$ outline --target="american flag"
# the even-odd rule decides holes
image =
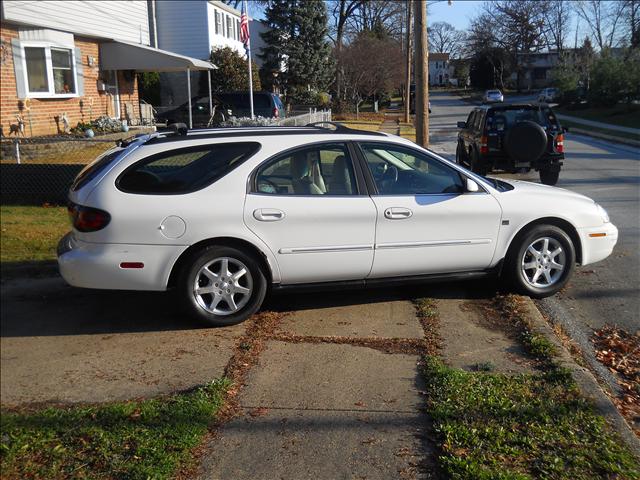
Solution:
[[[242,4],[241,20],[240,27],[240,39],[243,43],[246,49],[248,48],[250,36],[249,32],[248,17],[246,9],[246,1],[243,1]]]

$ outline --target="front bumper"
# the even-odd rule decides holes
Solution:
[[[100,244],[80,241],[70,232],[61,239],[57,247],[58,264],[61,275],[67,283],[73,286],[84,288],[123,290],[138,290],[161,291],[166,290],[169,277],[172,268],[179,256],[186,250],[187,246],[165,245]],[[140,262],[144,264],[143,268],[127,269],[120,266],[124,262]]]
[[[581,265],[585,265],[597,262],[606,258],[612,253],[613,249],[617,242],[618,238],[618,230],[616,226],[611,223],[606,223],[599,227],[580,228],[578,231],[582,246],[582,258]]]

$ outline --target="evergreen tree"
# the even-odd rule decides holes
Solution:
[[[326,6],[322,0],[279,0],[271,2],[265,13],[266,22],[270,30],[261,35],[266,44],[261,55],[264,62],[263,68],[269,71],[279,70],[281,63],[287,68],[279,77],[281,85],[291,93],[304,91],[308,88],[319,91],[327,88],[333,77],[333,65],[330,46],[326,39],[328,31]]]

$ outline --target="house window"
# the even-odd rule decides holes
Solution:
[[[72,49],[47,46],[25,45],[24,50],[27,90],[29,94],[38,97],[43,97],[63,95],[76,95],[75,61]]]
[[[219,12],[217,11],[215,11],[215,32],[216,34],[220,34],[221,26],[221,16]]]
[[[232,38],[233,36],[233,31],[232,20],[230,16],[228,16],[226,17],[227,23],[227,36],[228,38]]]
[[[71,51],[66,49],[57,49],[51,48],[51,55],[54,85],[54,92],[57,94],[75,93],[74,82],[73,65]]]
[[[240,21],[238,20],[236,20],[236,40],[240,41]]]

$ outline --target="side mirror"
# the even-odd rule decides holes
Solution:
[[[475,193],[479,191],[480,189],[479,185],[473,180],[467,177],[466,182],[466,191],[469,193]]]
[[[457,128],[463,129],[466,128],[466,122],[464,121],[458,121],[457,124]]]
[[[565,133],[569,132],[569,127],[564,126],[563,128],[562,126],[562,130],[564,134]]]

